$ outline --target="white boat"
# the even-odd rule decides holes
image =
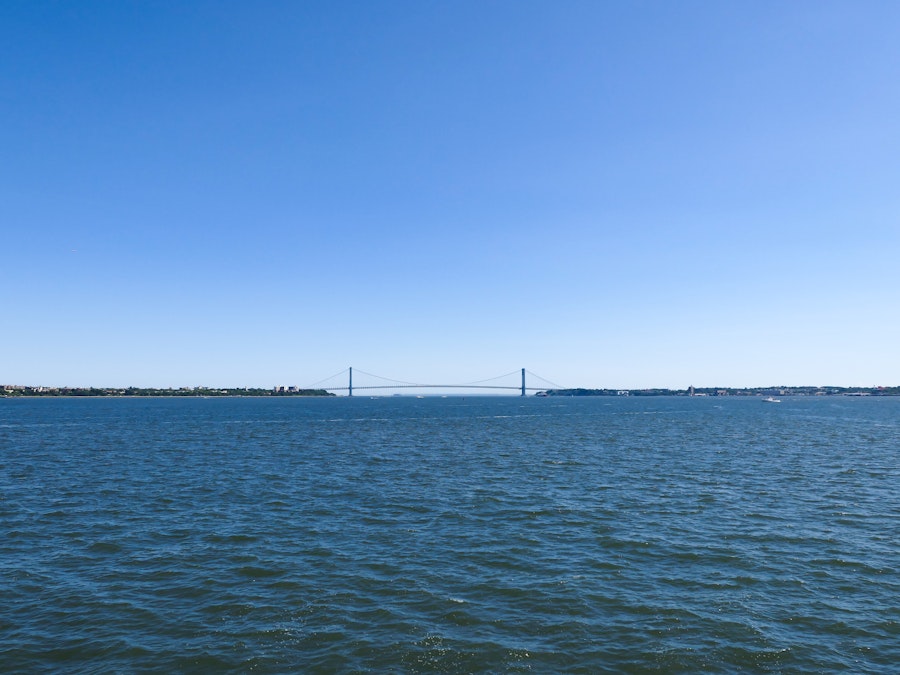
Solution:
[[[763,402],[768,403],[781,403],[781,400],[770,396],[763,399]]]

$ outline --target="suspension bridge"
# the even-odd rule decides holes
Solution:
[[[354,369],[350,367],[304,388],[309,389],[323,389],[330,392],[346,392],[347,397],[352,397],[355,392],[373,392],[379,390],[419,389],[421,390],[436,389],[474,390],[519,391],[521,396],[526,396],[528,392],[544,391],[549,388],[560,389],[565,388],[522,368],[512,372],[479,381],[453,384],[402,381],[376,375],[357,369],[355,374],[364,376],[363,383],[354,384]],[[530,386],[527,376],[544,386]],[[515,383],[510,379],[515,378]]]

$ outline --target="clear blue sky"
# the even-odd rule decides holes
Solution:
[[[0,383],[84,386],[308,385],[349,365],[402,380],[472,381],[524,367],[565,386],[622,387],[799,384],[898,385],[900,369],[900,2],[396,2],[52,2],[7,0],[0,5],[0,238],[4,280],[0,289]]]

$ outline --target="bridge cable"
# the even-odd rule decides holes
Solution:
[[[526,370],[526,373],[538,379],[543,382],[551,385],[557,389],[564,389],[566,388],[546,379],[530,371]]]
[[[480,384],[508,377],[512,375],[518,375],[521,371],[517,369],[509,373],[491,378],[486,379],[478,381],[471,382],[459,385],[460,386],[466,386]]]
[[[386,381],[398,384],[413,386],[429,387],[429,384],[401,381],[380,376],[357,369],[357,372]],[[454,385],[452,385],[462,387],[475,385],[500,379],[520,373],[519,369],[505,374],[482,380]]]
[[[329,380],[331,380],[343,374],[348,372],[349,368],[345,368],[345,369],[331,376],[325,378],[313,384],[304,388],[310,389],[314,388],[318,385]]]
[[[359,373],[373,377],[389,382],[396,384],[400,384],[414,386],[427,386],[420,383],[409,382],[396,380],[392,379],[366,372],[356,368],[355,372]]]
[[[365,375],[396,384],[417,387],[429,387],[427,384],[397,380],[377,375],[356,368],[356,372]],[[508,373],[490,378],[456,385],[460,387],[471,386],[493,381],[512,376],[517,374],[521,371],[517,369]],[[308,386],[305,388],[314,388],[318,385],[333,379],[348,372],[350,368],[347,368]],[[530,371],[526,370],[526,374],[536,378],[542,382],[548,384],[557,389],[563,389],[566,388],[542,377]],[[361,386],[357,388],[365,388]]]

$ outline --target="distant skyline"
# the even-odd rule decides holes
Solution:
[[[0,384],[124,387],[310,385],[350,366],[403,381],[469,382],[525,368],[565,387],[614,388],[803,385],[900,385],[900,4],[892,2],[337,2],[56,3],[14,0],[0,4],[0,219],[4,282],[0,286]]]

